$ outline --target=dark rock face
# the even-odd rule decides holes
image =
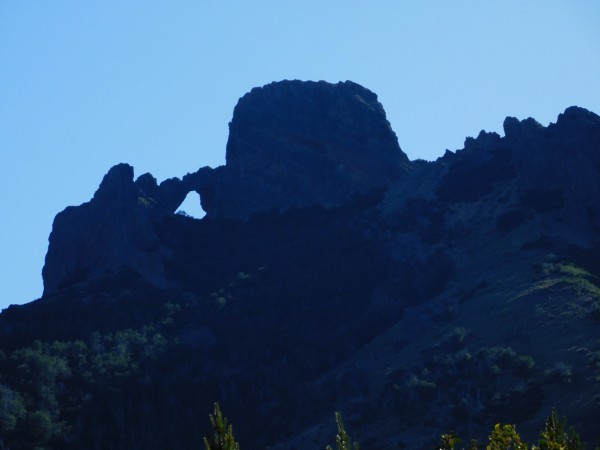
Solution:
[[[509,116],[504,122],[505,137],[482,131],[476,139],[466,138],[464,150],[447,154],[423,170],[420,164],[411,163],[401,150],[375,94],[352,82],[339,83],[284,81],[256,88],[241,98],[234,111],[227,148],[227,165],[216,168],[205,167],[180,179],[172,177],[159,184],[151,174],[143,174],[134,182],[133,168],[124,164],[117,165],[108,172],[91,201],[78,207],[70,207],[56,216],[43,272],[45,296],[80,280],[98,277],[124,267],[133,269],[156,285],[165,285],[164,261],[170,251],[161,248],[155,229],[164,216],[174,213],[190,191],[198,192],[208,218],[248,220],[253,214],[314,206],[335,207],[351,203],[357,195],[394,186],[402,199],[406,197],[406,190],[428,185],[425,197],[451,204],[466,202],[474,205],[492,192],[504,206],[499,209],[498,226],[504,230],[528,220],[535,214],[569,209],[569,223],[577,223],[580,228],[600,227],[599,221],[593,212],[600,199],[599,117],[583,108],[571,107],[558,117],[557,123],[544,127],[531,118],[521,121]],[[565,228],[548,216],[547,233],[565,236]],[[394,204],[392,195],[387,203]]]
[[[349,202],[358,194],[364,194],[374,189],[387,188],[409,170],[410,162],[399,146],[395,135],[375,94],[359,85],[351,82],[333,84],[322,82],[282,81],[254,89],[240,99],[234,111],[226,153],[226,165],[213,169],[206,167],[179,180],[175,178],[165,181],[159,186],[144,174],[137,182],[138,186],[170,211],[175,211],[189,191],[196,191],[201,197],[202,207],[210,218],[248,219],[254,213],[318,205],[327,207],[340,206]]]
[[[50,243],[43,270],[44,288],[44,296],[83,280],[90,280],[126,266],[133,269],[156,283],[162,283],[160,246],[152,227],[152,216],[159,216],[165,212],[155,206],[156,200],[145,196],[133,181],[133,168],[125,163],[115,166],[107,173],[91,201],[78,207],[69,207],[55,217],[52,232],[49,239]]]
[[[372,92],[352,82],[340,83],[285,81],[254,89],[240,100],[234,111],[227,148],[227,163],[223,174],[210,188],[213,194],[202,204],[209,215],[243,218],[256,211],[275,209],[282,210],[292,207],[304,207],[313,205],[334,206],[348,202],[354,194],[366,192],[374,188],[385,188],[402,176],[409,166],[408,158],[401,150],[380,103]]]
[[[227,148],[227,165],[215,168],[205,167],[180,179],[172,177],[159,184],[151,174],[143,174],[134,182],[133,168],[124,164],[117,165],[108,172],[91,201],[78,207],[70,207],[56,216],[43,272],[45,296],[83,279],[100,276],[123,267],[132,268],[156,284],[165,284],[164,255],[156,250],[161,246],[154,229],[163,216],[174,213],[190,191],[198,192],[208,218],[248,220],[253,214],[314,206],[333,207],[349,204],[357,195],[394,186],[407,189],[406,183],[429,184],[438,200],[444,202],[475,202],[503,183],[519,208],[524,207],[531,211],[545,212],[571,205],[570,220],[585,224],[599,199],[594,193],[600,191],[598,152],[600,117],[582,108],[572,107],[559,116],[556,124],[544,127],[531,118],[522,121],[509,117],[504,121],[505,137],[482,131],[476,139],[466,138],[464,150],[456,153],[449,152],[423,172],[401,150],[375,94],[352,82],[339,83],[284,81],[256,88],[241,98],[234,111]],[[519,218],[530,217],[519,209]],[[508,217],[516,216],[514,211],[507,211]],[[566,159],[565,151],[573,152]]]
[[[209,218],[248,219],[253,213],[316,206],[334,207],[348,203],[358,194],[364,194],[374,189],[389,187],[408,170],[409,160],[400,148],[382,107],[374,93],[352,82],[333,84],[322,82],[283,81],[254,89],[240,100],[234,111],[227,148],[227,164],[215,169],[205,167],[180,179],[172,178],[158,184],[152,174],[143,174],[134,183],[132,167],[123,164],[113,167],[107,174],[91,202],[75,208],[68,208],[56,217],[43,272],[45,296],[80,279],[98,276],[122,266],[130,266],[153,281],[161,283],[164,279],[160,254],[155,251],[159,244],[152,227],[162,215],[174,213],[190,191],[200,194],[203,208]]]
[[[159,191],[151,189],[162,204],[173,212],[189,192],[194,190],[200,194],[203,208],[210,218],[248,219],[253,213],[318,205],[328,207],[339,206],[349,202],[354,196],[379,188],[386,188],[399,179],[409,168],[409,160],[399,147],[396,137],[375,94],[359,85],[348,81],[336,84],[322,82],[282,81],[254,89],[240,99],[234,111],[226,153],[226,165],[216,169],[204,168],[179,180],[174,179],[161,183]]]

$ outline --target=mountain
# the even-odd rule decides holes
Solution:
[[[546,128],[532,119],[506,118],[503,135],[483,132],[465,141],[464,149],[446,154],[434,162],[408,161],[374,93],[354,83],[282,81],[254,89],[240,99],[232,116],[224,166],[200,170],[158,183],[150,173],[135,178],[133,167],[120,163],[109,170],[90,202],[67,208],[55,217],[43,272],[44,296],[26,305],[9,307],[0,314],[0,449],[182,449],[201,448],[205,417],[217,400],[233,423],[243,449],[323,448],[335,435],[334,411],[341,410],[351,435],[367,449],[430,448],[449,430],[483,440],[496,422],[515,423],[524,438],[533,442],[553,406],[566,416],[589,445],[600,445],[596,424],[600,410],[600,117],[580,107],[570,107]],[[190,192],[196,192],[207,216],[199,220],[175,212]]]

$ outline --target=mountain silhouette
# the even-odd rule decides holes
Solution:
[[[589,446],[600,445],[596,422],[600,414],[600,147],[600,117],[581,107],[569,107],[545,128],[532,118],[504,120],[504,136],[483,131],[465,140],[464,149],[446,153],[435,161],[410,160],[401,149],[375,93],[355,83],[283,81],[253,89],[239,100],[231,120],[224,167],[206,167],[160,183],[150,174],[134,175],[134,168],[121,162],[108,171],[91,201],[59,212],[54,221],[43,271],[44,293],[40,299],[4,310],[0,315],[0,448],[129,449],[201,449],[204,419],[217,400],[231,419],[244,449],[323,448],[335,433],[334,411],[341,410],[353,436],[365,449],[433,448],[441,433],[451,430],[483,440],[495,422],[516,423],[525,439],[534,440],[553,406],[567,416]],[[195,192],[206,214],[201,220],[175,212],[190,192]]]

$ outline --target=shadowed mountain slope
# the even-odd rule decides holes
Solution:
[[[533,440],[553,405],[566,414],[589,445],[600,445],[595,423],[600,413],[600,279],[600,117],[580,107],[570,107],[546,128],[532,119],[506,118],[503,137],[482,131],[476,138],[466,138],[464,149],[446,154],[434,162],[410,161],[401,150],[375,94],[354,83],[284,81],[254,89],[239,100],[231,122],[225,167],[207,168],[159,183],[148,173],[135,179],[133,168],[123,163],[111,168],[91,201],[56,215],[44,268],[44,297],[26,305],[9,307],[0,314],[0,448],[199,449],[205,431],[198,424],[218,400],[236,427],[236,436],[245,449],[323,448],[334,434],[333,410],[342,410],[353,437],[366,449],[432,448],[440,434],[451,429],[480,439],[498,421],[516,422],[526,439]],[[200,220],[173,213],[192,190],[198,193],[207,216]]]

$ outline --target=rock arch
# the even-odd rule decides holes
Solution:
[[[206,213],[202,207],[201,202],[200,195],[197,191],[193,191],[188,192],[185,198],[181,204],[177,208],[175,213],[189,216],[198,219],[202,218]]]

